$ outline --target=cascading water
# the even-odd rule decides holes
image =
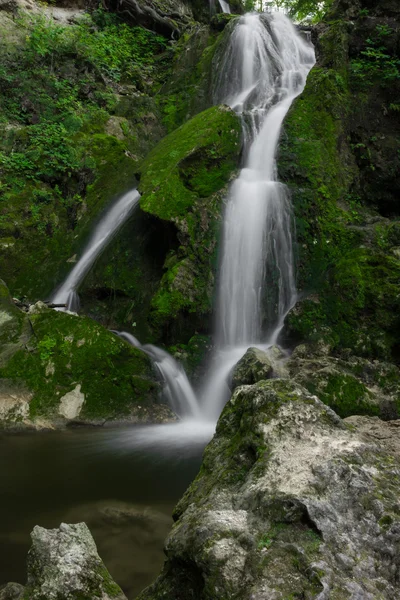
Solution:
[[[171,407],[179,417],[187,419],[199,419],[201,414],[197,399],[195,394],[184,370],[180,364],[167,352],[153,345],[149,344],[142,345],[134,336],[126,332],[121,332],[113,331],[120,337],[125,340],[133,346],[142,350],[150,357],[160,376],[163,386],[163,394]]]
[[[228,395],[227,378],[230,370],[250,345],[267,347],[275,343],[282,328],[285,316],[295,302],[296,294],[292,237],[292,218],[291,205],[286,187],[277,181],[276,154],[282,123],[293,101],[304,89],[307,75],[315,61],[313,48],[297,32],[291,21],[280,12],[267,15],[249,14],[240,18],[233,31],[219,66],[215,86],[215,102],[229,104],[242,118],[244,135],[244,167],[231,188],[226,210],[224,223],[217,310],[217,353],[214,366],[203,394],[206,413],[212,418],[218,415]]]
[[[215,87],[214,102],[228,104],[241,116],[244,135],[244,166],[230,190],[224,223],[217,310],[217,350],[212,370],[203,394],[203,401],[200,407],[183,368],[165,351],[151,345],[142,345],[129,333],[114,332],[132,345],[141,349],[150,356],[161,376],[164,394],[175,412],[189,423],[203,423],[207,437],[229,394],[227,382],[230,371],[250,345],[266,348],[276,342],[286,315],[295,302],[296,293],[292,246],[292,219],[291,206],[286,187],[277,181],[276,153],[282,122],[294,98],[303,91],[307,75],[315,61],[313,47],[301,38],[292,24],[281,12],[267,15],[247,14],[234,23],[230,39],[218,66]],[[98,256],[132,212],[140,197],[136,190],[132,190],[111,207],[100,221],[81,258],[52,298],[53,304],[66,304],[67,309],[76,311],[79,307],[77,290]],[[223,0],[219,0],[224,13],[229,11],[229,5]],[[193,435],[190,427],[184,435]]]
[[[218,0],[219,5],[223,13],[227,14],[231,14],[230,6],[227,0]],[[210,13],[211,15],[215,14],[216,10],[216,0],[209,0],[210,8]]]
[[[79,299],[77,290],[99,256],[131,214],[137,205],[140,198],[139,192],[134,188],[123,196],[107,210],[95,228],[93,233],[81,257],[59,288],[57,288],[51,297],[51,302],[55,304],[65,304],[65,309],[75,312],[79,311]]]
[[[231,14],[231,12],[229,4],[226,0],[219,0],[219,2],[222,12],[226,14]]]

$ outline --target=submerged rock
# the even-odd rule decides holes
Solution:
[[[127,600],[121,588],[114,582],[97,552],[97,548],[89,530],[85,523],[81,523],[69,525],[62,523],[58,529],[49,530],[36,526],[31,534],[32,540],[32,546],[28,555],[28,577],[25,596],[31,600],[92,600],[97,597],[107,600]]]
[[[206,449],[201,471],[176,508],[175,524],[165,546],[167,560],[161,577],[140,596],[140,600],[158,600],[165,597],[193,598],[199,600],[234,598],[257,600],[291,598],[337,598],[394,599],[398,597],[400,506],[398,500],[399,471],[398,455],[383,437],[368,438],[353,425],[348,425],[318,399],[296,383],[276,379],[238,388],[222,413],[215,437]],[[383,430],[390,428],[392,437],[398,437],[398,431],[388,424],[372,419]]]
[[[232,390],[240,385],[250,385],[262,380],[269,379],[273,373],[273,367],[272,362],[267,353],[257,348],[252,347],[248,349],[245,354],[235,366],[232,373]]]
[[[22,600],[25,589],[23,586],[17,583],[10,582],[4,586],[0,586],[0,600]]]

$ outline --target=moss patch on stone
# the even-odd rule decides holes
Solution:
[[[241,128],[239,119],[227,106],[217,106],[201,113],[163,139],[142,163],[139,190],[142,194],[140,205],[142,210],[160,220],[173,223],[176,228],[179,245],[167,254],[164,265],[165,271],[157,291],[151,301],[151,324],[157,336],[163,335],[165,340],[187,342],[204,321],[204,316],[210,313],[211,308],[216,257],[216,248],[223,202],[228,183],[237,169],[240,149]],[[184,315],[193,315],[194,320],[186,326]]]
[[[1,363],[0,377],[16,385],[22,385],[33,394],[29,404],[30,418],[39,417],[57,418],[60,399],[78,385],[85,399],[79,418],[84,420],[121,418],[135,412],[139,414],[153,405],[157,398],[158,387],[153,378],[152,367],[147,356],[86,317],[78,317],[54,311],[40,306],[23,318],[29,331],[29,336],[19,340],[19,344],[14,347],[12,355],[8,354]]]

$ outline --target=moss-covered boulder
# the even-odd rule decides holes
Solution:
[[[319,342],[317,345],[302,346],[296,347],[286,366],[290,377],[316,395],[343,418],[355,415],[376,415],[385,420],[394,420],[400,417],[400,369],[393,364],[376,360],[372,360],[348,354],[345,358],[340,358],[321,354]]]
[[[296,339],[323,340],[328,327],[332,351],[340,352],[347,347],[359,355],[399,361],[398,339],[400,332],[398,297],[400,266],[395,240],[390,233],[398,217],[398,189],[400,122],[397,106],[400,89],[400,68],[397,37],[400,10],[391,10],[384,16],[380,2],[353,3],[337,1],[315,33],[318,61],[308,78],[304,92],[294,103],[287,117],[281,142],[279,164],[281,179],[290,186],[295,211],[298,245],[299,285],[305,296],[311,295],[310,301],[303,299],[300,306],[291,313],[289,320],[290,333]],[[314,293],[318,293],[318,303],[313,300]]]
[[[129,420],[133,422],[163,421],[172,417],[167,406],[157,403],[158,389],[148,357],[90,319],[54,311],[41,303],[32,306],[28,313],[22,312],[10,303],[0,314],[9,316],[6,338],[2,336],[0,350],[0,426],[37,425],[59,426],[72,421],[103,423],[107,420]]]
[[[273,373],[273,364],[267,353],[257,348],[249,348],[245,354],[235,366],[232,372],[232,389],[234,389],[240,385],[251,385],[259,381],[271,378]]]
[[[194,598],[201,600],[236,598],[243,600],[270,598],[352,598],[356,597],[395,598],[397,593],[396,565],[399,550],[392,540],[399,525],[398,481],[399,449],[397,428],[370,418],[371,431],[376,427],[380,431],[375,438],[367,437],[352,424],[348,427],[330,408],[297,384],[276,379],[238,388],[222,413],[215,436],[206,449],[200,473],[177,506],[175,513],[176,522],[166,543],[167,560],[159,579],[140,595],[140,600],[159,600],[166,597]]]
[[[240,121],[233,111],[225,106],[218,106],[201,113],[163,139],[146,158],[141,167],[139,190],[142,194],[140,206],[143,211],[168,224],[173,224],[177,237],[177,242],[166,257],[164,267],[165,271],[158,289],[151,302],[152,312],[150,317],[153,328],[167,340],[173,328],[175,341],[186,341],[204,321],[211,311],[217,244],[224,198],[227,192],[227,187],[238,166],[241,130]]]

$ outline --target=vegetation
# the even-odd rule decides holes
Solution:
[[[134,115],[149,111],[149,98],[161,83],[160,74],[170,58],[165,39],[141,27],[129,27],[110,14],[99,10],[70,25],[59,25],[45,15],[23,14],[6,26],[1,37],[0,68],[0,83],[3,93],[0,100],[0,235],[6,258],[4,275],[16,293],[23,291],[34,295],[47,293],[61,276],[60,268],[73,252],[73,240],[84,235],[89,222],[115,194],[120,193],[132,184],[134,169],[133,157],[147,149],[149,136],[136,137],[142,126],[132,127],[132,110],[119,93],[124,91],[137,94]],[[31,274],[43,267],[43,279],[31,278]]]

